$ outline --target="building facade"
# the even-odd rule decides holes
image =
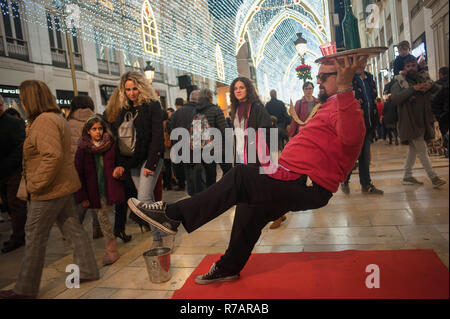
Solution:
[[[187,100],[187,90],[180,88],[178,77],[186,75],[191,79],[191,85],[200,88],[208,88],[217,94],[215,77],[193,73],[188,69],[166,60],[160,55],[152,55],[142,49],[142,54],[134,42],[128,42],[124,33],[124,37],[117,36],[117,30],[108,30],[107,25],[92,21],[90,25],[78,25],[70,18],[72,13],[61,9],[59,1],[23,1],[0,0],[1,11],[0,18],[0,92],[8,105],[18,108],[21,112],[18,87],[22,81],[32,79],[44,81],[56,96],[58,104],[63,108],[67,108],[74,95],[74,85],[69,59],[68,48],[71,47],[78,93],[91,96],[96,106],[96,112],[102,113],[108,100],[114,89],[119,83],[121,74],[131,70],[143,71],[148,60],[156,68],[153,86],[158,92],[164,105],[172,107],[176,98],[181,97]],[[115,4],[109,1],[89,0],[98,7],[105,6],[105,10],[113,10],[109,6]],[[135,15],[139,13],[143,1],[121,1],[122,5],[136,3]],[[144,34],[145,39],[154,39],[145,37],[145,32],[140,30],[141,24],[137,23],[129,27],[139,35]],[[156,42],[149,43],[138,38],[136,42],[144,44],[146,49],[152,50],[157,47],[152,45]],[[164,50],[164,36],[160,33],[158,50]],[[84,18],[86,7],[76,14]],[[156,19],[150,22],[156,26]],[[149,30],[149,34],[153,34],[154,30]],[[91,27],[89,34],[85,31]]]
[[[423,54],[427,62],[430,75],[433,80],[438,80],[438,69],[443,66],[448,66],[448,1],[400,0],[384,0],[376,2],[369,0],[352,0],[352,6],[354,14],[358,19],[361,42],[361,46],[385,46],[389,49],[384,53],[370,60],[369,70],[376,78],[379,95],[381,96],[385,85],[393,78],[393,63],[398,53],[397,46],[399,42],[406,40],[410,42],[413,55],[417,57]]]

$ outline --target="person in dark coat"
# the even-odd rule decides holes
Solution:
[[[356,98],[360,103],[363,111],[366,130],[364,143],[358,160],[359,176],[361,187],[361,191],[366,194],[382,195],[384,192],[373,185],[370,175],[370,146],[375,135],[375,132],[379,121],[378,110],[376,105],[377,91],[373,75],[368,72],[364,71],[366,64],[364,67],[359,69],[353,79],[353,90]],[[350,193],[349,183],[351,174],[351,171],[345,182],[341,184],[342,191],[346,194]]]
[[[135,147],[130,157],[121,150],[119,150],[119,164],[114,173],[115,178],[119,178],[125,174],[130,174],[137,189],[137,195],[140,200],[148,205],[155,201],[154,191],[164,164],[163,162],[164,150],[163,110],[159,101],[159,98],[143,74],[139,72],[131,71],[122,75],[119,87],[120,103],[122,108],[119,114],[119,123],[123,123],[126,114],[129,112],[134,119],[135,134]],[[162,236],[160,231],[152,226],[153,247],[158,247],[162,245]],[[120,135],[118,139],[120,144]]]
[[[395,105],[393,104],[391,99],[391,95],[389,94],[383,108],[382,113],[382,119],[385,130],[385,135],[389,140],[389,144],[392,144],[392,139],[395,138],[395,145],[399,145],[398,138],[397,124],[398,120],[397,109]]]
[[[171,157],[174,169],[174,173],[178,183],[176,190],[184,190],[187,185],[187,194],[191,196],[196,192],[195,185],[199,185],[202,181],[197,180],[197,183],[194,179],[194,175],[192,175],[192,154],[189,155],[189,160],[185,161],[182,160],[182,155],[181,150],[175,153],[175,158]],[[176,110],[172,117],[170,128],[170,132],[177,129],[181,128],[189,131],[189,129],[196,111],[200,90],[193,90],[190,95],[188,102],[180,108]],[[174,145],[181,140],[181,135],[176,139],[172,139],[172,145]],[[203,168],[201,166],[200,172],[201,174]]]
[[[25,244],[25,233],[24,229],[26,221],[27,211],[27,203],[16,196],[22,176],[22,149],[25,138],[25,125],[24,121],[10,115],[4,111],[8,109],[4,104],[3,98],[0,95],[0,187],[2,200],[11,218],[12,229],[12,233],[9,240],[5,241],[1,252],[6,253],[15,250]]]
[[[433,115],[431,109],[430,102],[433,90],[433,83],[430,82],[428,74],[423,70],[419,72],[417,62],[414,58],[406,58],[405,65],[406,77],[400,76],[395,77],[396,80],[391,88],[392,102],[397,105],[399,120],[398,128],[401,144],[408,144],[408,154],[406,160],[403,184],[408,185],[422,185],[424,184],[413,176],[413,167],[418,156],[434,188],[438,188],[447,183],[445,180],[441,179],[433,169],[427,151],[426,143],[434,139],[435,135]]]
[[[116,244],[116,239],[108,216],[113,204],[121,203],[125,201],[122,185],[113,175],[116,165],[115,148],[112,133],[108,132],[106,125],[100,117],[94,116],[87,120],[83,129],[78,148],[75,154],[75,164],[81,183],[81,189],[77,191],[76,196],[78,202],[85,208],[89,208],[94,209],[97,215],[102,232],[106,241],[106,253],[103,259],[103,265],[109,265],[119,259],[119,255]]]
[[[395,58],[394,63],[394,76],[396,76],[400,74],[404,69],[404,65],[405,65],[404,61],[406,57],[412,57],[416,58],[414,56],[410,54],[411,48],[409,42],[405,40],[406,41],[401,41],[398,45],[399,55]]]
[[[218,105],[213,104],[213,94],[211,90],[207,89],[203,89],[199,91],[199,99],[196,107],[195,114],[204,114],[208,122],[209,127],[214,128],[219,130],[222,138],[222,151],[223,157],[219,163],[223,172],[223,175],[231,169],[232,165],[223,161],[225,153],[225,130],[227,126],[223,112]],[[208,163],[202,160],[201,166],[203,167],[205,177],[204,181],[198,177],[193,179],[196,181],[201,181],[201,185],[196,185],[194,194],[207,188],[216,182],[217,174],[217,164],[215,161]]]
[[[279,150],[283,149],[289,138],[288,133],[286,129],[288,125],[289,125],[291,121],[291,117],[288,115],[287,110],[285,104],[281,101],[277,99],[277,90],[271,90],[270,93],[271,99],[265,106],[268,113],[273,116],[277,117],[277,123],[276,127],[278,128],[279,132],[278,131],[279,137]]]
[[[446,149],[446,157],[448,157],[448,144],[449,122],[449,67],[442,67],[439,71],[439,80],[435,82],[442,87],[432,99],[431,104],[432,110],[439,124],[439,127],[444,140],[444,146]]]

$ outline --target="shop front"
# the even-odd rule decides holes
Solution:
[[[20,91],[18,87],[16,86],[4,85],[0,85],[0,94],[3,98],[5,106],[11,107],[15,109],[21,114],[22,118],[25,118],[25,112],[22,107],[20,101],[20,97],[19,95]]]
[[[70,105],[74,97],[74,93],[73,91],[63,90],[56,90],[56,97],[57,103],[64,115],[67,117],[68,114],[70,109]],[[86,92],[78,92],[78,95],[82,95],[86,96],[89,94]]]

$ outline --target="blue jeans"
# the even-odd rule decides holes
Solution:
[[[143,172],[146,164],[146,160],[143,164],[141,168],[132,168],[130,171],[132,179],[136,188],[138,192],[137,197],[138,200],[145,203],[155,203],[154,194],[154,189],[163,166],[163,161],[164,160],[160,159],[157,165],[154,175],[149,175],[145,177]],[[159,231],[156,227],[150,225],[152,236],[154,241],[161,241],[164,234]]]
[[[370,167],[370,147],[373,134],[370,132],[366,134],[362,148],[358,159],[359,171],[360,184],[364,187],[368,187],[371,183],[370,172],[369,165]],[[350,179],[351,173],[351,171],[347,178],[346,182],[348,183]]]

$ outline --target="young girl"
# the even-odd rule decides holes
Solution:
[[[77,151],[75,155],[75,165],[81,181],[82,186],[76,195],[78,201],[83,207],[95,209],[106,243],[106,253],[103,259],[103,265],[109,265],[115,262],[119,257],[116,245],[116,239],[114,235],[112,226],[108,218],[108,214],[113,210],[111,205],[121,203],[125,200],[123,188],[119,180],[113,178],[113,172],[115,168],[115,152],[114,141],[105,124],[101,118],[95,116],[88,119],[84,126]]]

